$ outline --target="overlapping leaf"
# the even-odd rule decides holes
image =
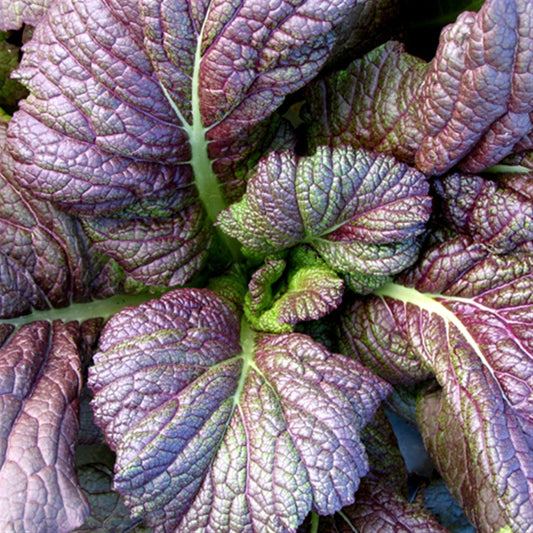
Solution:
[[[245,301],[245,312],[248,319],[255,329],[274,333],[286,333],[294,330],[294,325],[299,322],[319,319],[336,309],[341,303],[344,290],[344,281],[310,250],[302,247],[297,249],[290,255],[289,262],[276,258],[267,258],[263,266],[252,275]],[[287,279],[282,278],[286,275]]]
[[[109,296],[121,289],[123,276],[115,262],[110,260],[94,249],[82,231],[79,221],[55,209],[50,203],[28,197],[10,184],[0,175],[0,231],[2,238],[0,249],[0,314],[2,318],[13,317],[30,312],[34,309],[46,309],[50,307],[64,307],[70,303]]]
[[[533,336],[533,255],[519,248],[505,255],[495,255],[465,235],[436,246],[428,252],[418,266],[399,280],[402,285],[392,284],[382,288],[347,320],[348,328],[371,308],[382,326],[388,324],[391,334],[402,337],[404,343],[435,375],[442,388],[439,399],[428,400],[421,409],[421,423],[435,461],[456,498],[461,502],[471,521],[482,531],[493,531],[506,525],[518,530],[527,530],[533,519],[532,491],[533,461],[531,432],[533,427]],[[380,352],[380,346],[370,337],[361,339],[369,352]],[[462,456],[455,458],[460,448]]]
[[[83,228],[98,249],[116,260],[132,278],[146,285],[160,285],[171,286],[185,283],[200,270],[207,255],[211,238],[211,232],[205,220],[205,213],[198,204],[193,204],[171,218],[155,219],[130,219],[94,218],[82,220]]]
[[[59,322],[36,322],[22,327],[0,351],[0,392],[2,399],[0,406],[0,527],[1,531],[33,531],[37,530],[67,532],[81,525],[89,512],[87,503],[78,485],[75,471],[74,450],[78,432],[78,408],[81,385],[81,366],[77,350],[78,328],[72,323],[66,325]]]
[[[422,531],[436,533],[444,533],[445,531],[431,514],[420,506],[407,500],[407,471],[399,450],[392,428],[383,410],[378,412],[373,421],[366,426],[363,433],[363,440],[369,454],[371,472],[363,479],[355,498],[355,503],[343,509],[341,513],[320,519],[318,531],[325,533],[351,533],[355,531],[363,533],[371,533],[385,531],[396,531],[416,533]]]
[[[443,216],[456,230],[471,236],[478,242],[482,243],[495,253],[506,253],[525,243],[533,241],[533,198],[510,177],[507,181],[490,181],[477,176],[452,174],[435,181],[435,190],[441,202]]]
[[[428,186],[423,175],[388,156],[342,146],[332,149],[323,145],[311,157],[298,157],[292,152],[272,153],[259,164],[242,200],[221,213],[218,221],[223,230],[241,242],[246,250],[261,254],[268,254],[302,243],[311,245],[332,269],[351,275],[352,285],[363,291],[384,282],[386,277],[397,273],[411,264],[416,258],[418,247],[417,237],[423,230],[431,209],[431,199],[427,196]]]
[[[390,391],[389,386],[354,361],[330,352],[303,334],[267,335],[256,339],[243,322],[239,345],[239,324],[236,316],[223,300],[210,290],[180,289],[137,308],[128,308],[114,317],[106,326],[90,377],[97,423],[105,429],[107,440],[117,453],[115,485],[135,515],[146,515],[148,523],[161,530],[274,531],[295,530],[311,509],[328,514],[353,501],[353,494],[369,467],[358,433],[375,412],[381,399]]]
[[[426,174],[441,174],[458,163],[464,171],[477,172],[495,164],[512,152],[531,148],[533,85],[533,69],[531,65],[533,34],[533,6],[529,0],[514,0],[510,2],[487,0],[478,13],[463,12],[456,22],[443,29],[436,57],[428,64],[405,53],[401,45],[389,43],[353,63],[346,72],[335,74],[312,89],[309,97],[311,122],[322,116],[312,129],[312,142],[320,142],[320,138],[338,137],[343,143],[353,139],[354,144],[392,152],[405,161],[412,162]],[[328,114],[323,113],[326,101]]]

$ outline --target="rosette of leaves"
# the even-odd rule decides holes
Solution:
[[[444,31],[435,60],[425,63],[390,43],[317,82],[306,97],[313,110],[307,137],[314,151],[295,155],[296,134],[275,114],[285,98],[338,61],[346,48],[364,50],[368,44],[354,18],[371,12],[377,35],[381,14],[392,2],[299,0],[295,2],[124,0],[0,1],[3,27],[37,26],[16,75],[31,92],[8,126],[0,126],[1,158],[0,310],[5,319],[0,324],[1,446],[0,483],[10,487],[1,491],[0,529],[69,531],[79,527],[131,528],[145,518],[158,530],[275,531],[382,528],[440,530],[433,517],[407,498],[404,469],[390,429],[377,407],[392,388],[382,379],[420,391],[418,421],[427,447],[452,492],[480,531],[526,530],[531,521],[531,233],[531,61],[531,2],[487,2],[478,14],[466,13]],[[131,302],[122,293],[135,290],[144,304],[118,312],[103,332],[90,378],[100,438],[103,432],[118,462],[78,465],[81,485],[76,478],[73,451],[78,441],[78,408],[83,371],[79,359],[87,360],[98,328],[55,321],[107,317]],[[493,168],[489,179],[457,172],[427,182],[425,175],[388,155],[367,150],[386,151],[432,175],[453,168],[482,169],[504,157],[506,173]],[[124,500],[109,494],[110,476]],[[335,323],[342,322],[341,351],[335,335]],[[248,258],[243,260],[232,238],[237,237]],[[295,328],[316,333],[316,338],[291,331]],[[90,502],[94,513],[82,527]]]

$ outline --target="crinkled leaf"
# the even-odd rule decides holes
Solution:
[[[482,531],[494,531],[506,524],[517,530],[526,530],[533,522],[533,461],[532,446],[533,412],[531,407],[533,394],[533,254],[519,250],[500,256],[492,254],[484,247],[463,236],[431,248],[417,267],[398,279],[404,285],[391,284],[379,289],[376,296],[366,305],[381,305],[380,319],[385,322],[387,314],[392,332],[396,321],[405,325],[403,331],[396,328],[396,334],[404,336],[409,347],[435,375],[443,391],[424,400],[420,422],[434,460],[455,497],[461,504],[470,520]],[[368,344],[366,349],[375,350],[376,346]]]
[[[157,530],[280,531],[297,528],[311,509],[328,514],[351,502],[360,478],[368,471],[368,461],[358,435],[361,430],[391,387],[355,362],[329,351],[302,334],[266,335],[256,339],[244,323],[239,347],[239,324],[235,313],[211,290],[180,289],[139,307],[126,309],[108,322],[90,375],[96,418],[117,454],[115,486],[135,515],[144,515]]]
[[[256,128],[280,105],[287,94],[303,86],[320,70],[336,41],[335,29],[357,0],[339,0],[325,3],[318,0],[283,1],[271,6],[260,0],[194,3],[189,0],[143,1],[139,2],[91,0],[81,3],[70,0],[54,1],[27,47],[17,76],[32,92],[13,121],[8,142],[13,158],[4,165],[12,178],[37,194],[80,211],[119,211],[141,199],[153,198],[156,205],[190,172],[189,163],[193,166],[204,203],[217,193],[209,161],[215,161],[217,170],[249,153],[257,139]],[[97,169],[97,179],[91,169]]]
[[[409,326],[403,314],[391,314],[387,302],[373,296],[362,296],[346,304],[339,328],[339,351],[359,361],[379,375],[395,385],[408,385],[420,382],[432,376],[431,370],[423,363],[412,348],[407,335]]]
[[[387,44],[354,63],[345,73],[333,74],[313,89],[309,97],[311,109],[308,114],[312,121],[318,120],[312,132],[313,137],[339,137],[343,143],[352,138],[355,144],[392,152],[407,162],[416,161],[416,166],[427,174],[441,174],[458,163],[464,171],[477,172],[496,163],[512,152],[531,148],[533,97],[533,70],[531,60],[533,37],[533,6],[529,0],[514,0],[510,2],[487,0],[478,13],[465,12],[442,31],[439,46],[435,57],[428,65],[404,52],[401,45]],[[329,113],[325,116],[323,109],[326,100]]]
[[[83,228],[97,248],[117,261],[132,278],[147,285],[174,285],[183,284],[199,271],[205,260],[211,238],[211,232],[205,222],[205,213],[197,204],[193,204],[174,217],[166,219],[114,219],[94,218],[82,220]]]
[[[385,531],[418,532],[422,531],[445,533],[443,529],[429,512],[418,505],[407,501],[407,470],[399,450],[395,435],[384,411],[379,409],[375,417],[363,430],[362,439],[369,455],[370,473],[363,479],[355,497],[355,502],[332,517],[321,518],[318,531],[331,533],[336,532],[354,533],[352,531],[371,533]]]
[[[353,61],[345,70],[333,73],[308,85],[306,89],[307,97],[307,105],[304,114],[309,125],[309,142],[313,145],[330,144],[334,146],[343,144],[392,153],[401,160],[413,163],[416,150],[420,142],[420,131],[411,107],[416,94],[429,67],[424,61],[405,52],[405,45],[391,41],[366,54],[363,58]]]
[[[326,65],[327,69],[335,68],[336,65],[346,66],[347,58],[359,57],[398,33],[400,24],[402,3],[400,0],[385,0],[373,1],[366,0],[355,5],[339,28],[339,38]]]
[[[0,30],[19,29],[23,24],[27,24],[35,26],[46,12],[52,0],[0,0]]]
[[[3,318],[29,313],[33,309],[46,309],[50,306],[63,307],[74,301],[86,301],[90,299],[109,296],[121,288],[121,274],[115,262],[111,261],[92,247],[82,231],[79,221],[55,209],[50,203],[29,197],[11,185],[0,174],[0,232],[2,239],[0,246],[0,314]]]
[[[356,504],[342,509],[342,515],[336,514],[331,520],[326,519],[324,525],[317,530],[321,533],[352,533],[356,531],[360,533],[372,533],[386,531],[408,533],[446,533],[446,529],[441,526],[433,515],[425,509],[416,504],[411,503],[384,483],[368,479],[364,479],[361,484],[361,488],[356,495]]]
[[[353,275],[353,279],[376,276],[380,279],[403,270],[415,260],[418,250],[417,236],[422,232],[431,208],[427,182],[422,174],[396,161],[392,157],[346,147],[331,148],[324,146],[318,148],[314,156],[300,157],[292,152],[273,152],[260,162],[242,200],[221,213],[218,221],[223,230],[243,244],[245,249],[255,253],[269,254],[304,242],[312,246],[332,269]],[[369,286],[361,284],[361,291]]]
[[[284,259],[273,257],[268,257],[260,268],[253,273],[248,286],[249,290],[246,303],[250,313],[255,314],[260,313],[272,305],[274,299],[273,286],[282,276],[286,269],[287,263]]]
[[[287,288],[273,304],[269,309],[256,316],[253,322],[254,326],[263,331],[278,332],[292,331],[292,325],[302,321],[319,319],[338,307],[341,303],[343,291],[343,280],[336,275],[331,269],[323,266],[311,266],[300,269],[289,279]]]
[[[452,174],[434,182],[436,191],[441,200],[442,210],[446,222],[451,223],[456,230],[471,236],[478,242],[482,243],[496,253],[505,253],[514,249],[522,244],[533,240],[533,198],[529,198],[503,183],[487,180],[480,177],[457,174]]]
[[[486,457],[475,457],[480,454],[477,446],[473,451],[469,450],[470,445],[461,426],[464,422],[446,400],[443,393],[439,391],[421,398],[418,408],[425,444],[436,461],[437,467],[447,472],[444,476],[453,495],[469,516],[477,531],[484,532],[493,532],[512,524],[510,531],[527,531],[531,523],[531,511],[519,512],[517,521],[509,519],[509,515],[495,499],[495,491],[503,491],[510,494],[502,485],[495,482],[494,476],[487,476],[480,464],[486,461]],[[498,447],[502,451],[509,450],[508,454],[499,459],[500,463],[517,461],[514,455],[515,444],[511,436],[508,444],[502,443]],[[520,491],[514,495],[518,500],[515,506],[519,507],[525,503],[526,507],[531,505],[531,497],[526,491],[521,496]],[[487,434],[486,427],[477,429],[483,439],[494,440],[494,435]],[[501,421],[496,418],[493,422],[501,427]],[[489,446],[485,445],[483,447],[490,454]],[[502,476],[507,477],[508,467]]]
[[[52,325],[47,322],[36,322],[22,327],[0,352],[0,385],[2,398],[0,415],[0,531],[34,531],[38,527],[48,531],[67,532],[82,524],[89,511],[86,501],[78,485],[75,470],[74,452],[78,431],[78,407],[82,376],[77,348],[78,327],[72,323],[66,325],[56,320]]]
[[[293,331],[293,325],[301,321],[316,320],[326,315],[338,307],[342,300],[344,282],[310,250],[302,247],[294,250],[290,257],[290,265],[287,269],[287,280],[279,281],[286,270],[287,263],[284,259],[267,258],[264,265],[253,274],[249,284],[249,291],[245,300],[245,312],[253,328],[263,331],[280,333]],[[279,283],[279,287],[272,286]]]

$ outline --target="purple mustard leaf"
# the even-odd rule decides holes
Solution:
[[[423,400],[419,418],[421,429],[432,456],[454,496],[462,505],[468,518],[482,531],[494,531],[506,524],[515,529],[526,531],[533,519],[531,480],[533,476],[533,412],[530,405],[533,392],[533,256],[530,250],[519,248],[507,254],[495,255],[466,236],[459,236],[428,250],[417,266],[399,277],[396,281],[377,290],[374,302],[387,307],[388,313],[405,326],[396,334],[404,336],[409,347],[434,374],[443,391],[429,396]],[[366,349],[377,349],[369,343]]]
[[[339,352],[358,360],[368,368],[394,385],[410,385],[426,380],[432,376],[431,370],[417,355],[416,351],[411,346],[407,336],[408,324],[403,314],[391,313],[388,303],[374,296],[361,296],[346,303],[339,325]]]
[[[386,531],[408,533],[446,533],[447,531],[428,510],[415,502],[411,503],[403,496],[395,491],[384,481],[379,481],[369,478],[364,478],[356,497],[356,503],[343,509],[341,513],[334,515],[331,519],[331,526],[326,518],[324,526],[317,529],[321,533],[352,533],[356,531],[360,533],[372,533]]]
[[[472,431],[480,434],[481,440],[490,440],[492,444],[480,443],[485,453],[480,453],[478,445],[471,451],[470,446],[471,437],[467,437],[462,426],[465,422],[446,399],[442,391],[420,397],[418,408],[420,425],[425,444],[435,461],[437,466],[443,473],[444,479],[453,496],[461,506],[476,529],[482,533],[503,530],[512,526],[518,531],[528,531],[531,521],[530,501],[531,495],[527,488],[528,481],[524,480],[522,487],[512,487],[516,501],[513,507],[522,507],[515,520],[509,517],[510,508],[504,509],[495,496],[495,492],[503,491],[509,495],[510,490],[503,487],[508,481],[508,471],[516,468],[516,464],[506,465],[517,461],[515,435],[509,435],[506,442],[500,441],[501,435],[495,438],[500,442],[494,446],[494,436],[484,426]],[[490,452],[489,447],[499,448],[499,452],[509,452],[499,459],[500,464],[506,467],[499,472],[500,482],[493,476],[487,475],[482,465],[486,460],[486,455]],[[502,418],[491,413],[492,423],[502,427]]]
[[[93,403],[97,423],[105,430],[107,441],[116,452],[115,489],[121,493],[134,516],[142,516],[157,530],[189,531],[194,530],[278,531],[295,530],[312,508],[322,514],[332,513],[351,502],[360,478],[366,474],[369,465],[359,434],[391,387],[356,362],[329,351],[303,334],[256,336],[243,321],[241,332],[236,314],[219,296],[207,289],[179,289],[136,308],[128,308],[111,319],[105,327],[89,380],[95,395]]]
[[[417,166],[427,173],[441,173],[462,160],[461,167],[465,171],[476,172],[494,164],[513,151],[514,145],[533,129],[529,115],[532,110],[533,73],[529,59],[532,53],[533,33],[533,7],[528,0],[518,0],[502,3],[496,0],[487,0],[478,13],[465,12],[459,16],[457,21],[443,30],[436,56],[420,90],[416,106],[419,118],[425,121],[423,128],[424,138],[416,155]]]
[[[89,0],[81,4],[68,0],[56,0],[38,25],[31,42],[26,45],[24,57],[16,76],[31,92],[11,123],[8,144],[12,158],[3,164],[11,180],[78,213],[97,212],[101,215],[123,210],[142,200],[147,211],[163,202],[171,210],[169,192],[188,181],[192,166],[201,199],[212,219],[224,202],[211,165],[223,167],[253,151],[258,130],[289,93],[295,91],[314,77],[325,63],[337,39],[335,29],[358,1],[343,0],[327,3],[317,0],[282,1],[270,7],[261,0],[241,0],[230,4],[204,3],[196,5],[188,0],[151,2]]]
[[[376,46],[388,40],[393,35],[398,34],[400,24],[402,4],[399,0],[360,1],[355,5],[339,28],[339,38],[326,65],[327,69],[335,68],[340,65],[344,67],[348,58],[360,57],[371,50]]]
[[[388,485],[390,489],[405,497],[408,496],[407,484],[408,478],[408,473],[404,459],[400,451],[395,433],[386,413],[383,408],[380,408],[372,420],[364,428],[361,436],[369,457],[370,472],[366,477],[384,482]],[[364,494],[363,488],[358,491],[359,495]],[[356,493],[356,503],[358,498]]]
[[[284,323],[293,324],[306,320],[316,320],[326,315],[338,307],[342,300],[344,285],[343,280],[336,275],[332,270],[324,266],[316,266],[302,267],[289,278],[287,290],[276,303],[278,307],[278,320]]]
[[[256,330],[274,333],[286,333],[294,330],[294,325],[299,322],[319,319],[337,308],[341,303],[344,290],[344,282],[311,250],[304,247],[297,247],[290,253],[289,266],[285,273],[287,263],[284,259],[267,258],[263,266],[252,275],[249,285],[249,292],[246,296],[244,309],[248,319]],[[286,276],[281,280],[282,275]]]
[[[416,94],[429,67],[424,61],[405,52],[405,46],[398,42],[390,41],[371,51],[363,57],[352,62],[345,70],[332,73],[309,84],[306,89],[306,103],[303,114],[309,126],[309,143],[313,145],[330,144],[334,146],[345,144],[393,154],[401,160],[412,164],[422,137],[412,106]]]
[[[339,532],[353,533],[353,530],[371,533],[385,531],[418,532],[422,531],[444,533],[444,530],[433,516],[417,502],[409,502],[407,491],[407,471],[392,427],[384,411],[381,408],[363,430],[362,439],[369,457],[370,471],[364,479],[355,495],[355,502],[351,505],[343,508],[341,512],[329,517],[320,518],[318,531],[326,533]]]
[[[343,146],[332,148],[321,146],[313,156],[299,157],[293,152],[273,152],[260,162],[241,201],[219,214],[218,223],[224,231],[241,242],[246,252],[266,255],[303,243],[309,244],[333,270],[351,275],[356,287],[358,278],[369,282],[374,275],[380,279],[399,272],[415,261],[418,250],[418,239],[430,214],[431,204],[424,175],[389,156]],[[365,290],[370,284],[360,283],[358,289]]]
[[[175,217],[155,219],[136,219],[92,218],[82,219],[83,228],[97,249],[116,260],[133,279],[147,285],[162,285],[171,286],[185,283],[200,270],[206,258],[212,234],[205,220],[205,213],[197,203],[182,210]]]
[[[530,60],[533,40],[533,6],[529,0],[498,1],[487,0],[478,13],[464,11],[456,21],[443,29],[435,58],[428,64],[404,52],[401,45],[388,43],[357,60],[344,72],[332,74],[309,91],[307,118],[312,122],[311,137],[326,138],[328,143],[351,142],[355,145],[393,153],[402,160],[411,163],[428,175],[441,174],[458,164],[463,171],[478,172],[493,165],[512,153],[531,148],[532,120],[533,71]],[[324,114],[324,101],[329,112]]]
[[[119,494],[112,490],[114,455],[106,445],[100,443],[99,445],[85,446],[78,446],[76,455],[77,463],[77,472],[80,486],[90,505],[91,513],[86,519],[82,526],[76,529],[75,533],[89,532],[96,533],[126,531],[134,533],[148,533],[152,530],[144,525],[142,519],[131,518],[128,510]]]
[[[435,190],[440,201],[442,214],[446,223],[450,223],[455,230],[471,236],[478,242],[482,243],[492,251],[496,253],[505,253],[526,242],[533,240],[533,202],[531,197],[527,197],[510,187],[504,182],[487,180],[478,176],[464,175],[455,173],[434,181]]]
[[[502,161],[503,164],[513,166],[517,166],[524,167],[526,171],[533,169],[533,150],[530,148],[519,152],[511,154]]]
[[[0,351],[0,386],[2,399],[0,413],[0,529],[4,531],[34,531],[40,529],[48,531],[67,532],[81,525],[89,512],[87,503],[78,485],[75,470],[74,452],[78,433],[78,419],[79,397],[82,379],[80,362],[77,349],[78,327],[73,323],[65,324],[57,321],[52,324],[45,322],[34,322],[21,328]]]
[[[85,236],[78,220],[55,209],[50,203],[27,196],[25,192],[9,184],[0,173],[0,231],[2,238],[0,245],[0,308],[2,318],[10,318],[27,313],[34,309],[47,309],[51,306],[62,307],[70,303],[111,296],[122,287],[122,275],[116,264],[93,247]]]
[[[15,326],[8,324],[3,323],[1,324],[0,325],[0,349],[4,344],[7,339],[8,339],[15,328]]]
[[[0,30],[13,30],[20,29],[25,24],[35,26],[46,12],[52,0],[0,0]]]

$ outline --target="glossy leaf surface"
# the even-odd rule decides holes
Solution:
[[[401,336],[409,348],[435,375],[442,388],[441,392],[422,401],[419,420],[432,456],[456,499],[461,503],[471,521],[482,531],[494,531],[505,525],[526,531],[533,515],[531,483],[533,474],[532,445],[533,348],[532,325],[533,263],[531,254],[520,251],[499,256],[492,254],[466,237],[458,237],[432,248],[417,267],[400,278],[401,285],[392,284],[377,290],[378,295],[367,301],[366,307],[378,306],[374,310],[395,335]],[[365,348],[371,351],[379,350],[378,346],[369,342]],[[404,325],[403,330],[397,328],[393,316]]]
[[[531,61],[533,34],[533,6],[529,0],[515,0],[507,2],[487,0],[478,13],[463,12],[454,23],[443,28],[436,56],[428,65],[404,52],[402,45],[389,43],[356,61],[344,73],[332,74],[329,80],[319,82],[308,98],[311,108],[308,115],[311,123],[320,117],[313,130],[311,141],[318,144],[320,138],[338,137],[343,143],[353,139],[354,144],[392,152],[406,162],[416,162],[416,166],[428,175],[441,174],[458,163],[463,171],[478,172],[495,164],[511,153],[531,148],[533,72]],[[324,101],[330,113],[324,114]]]
[[[273,253],[300,243],[308,243],[334,271],[351,274],[355,285],[359,282],[360,290],[365,290],[373,283],[382,283],[384,277],[397,273],[413,262],[418,250],[418,236],[423,230],[430,213],[431,201],[427,195],[428,185],[423,175],[390,157],[348,147],[331,148],[324,146],[318,148],[314,156],[298,157],[292,152],[272,153],[259,164],[243,199],[220,214],[218,221],[223,230],[241,242],[246,250],[261,254]]]
[[[160,530],[216,529],[220,531],[277,531],[297,528],[311,509],[328,514],[351,502],[360,478],[368,471],[368,460],[358,434],[391,388],[360,365],[338,354],[332,354],[303,334],[267,335],[257,338],[243,325],[239,344],[239,324],[233,311],[217,296],[209,290],[181,289],[136,308],[128,308],[114,317],[106,326],[89,382],[95,393],[94,405],[97,423],[105,429],[107,439],[117,454],[115,485],[135,514],[146,515],[148,523]]]
[[[75,471],[74,454],[78,431],[78,409],[82,377],[77,345],[78,327],[72,323],[66,325],[57,321],[52,324],[45,322],[35,322],[20,329],[0,351],[0,429],[0,530],[5,531],[29,531],[41,528],[46,531],[68,532],[82,524],[89,511],[86,501],[78,485]]]

